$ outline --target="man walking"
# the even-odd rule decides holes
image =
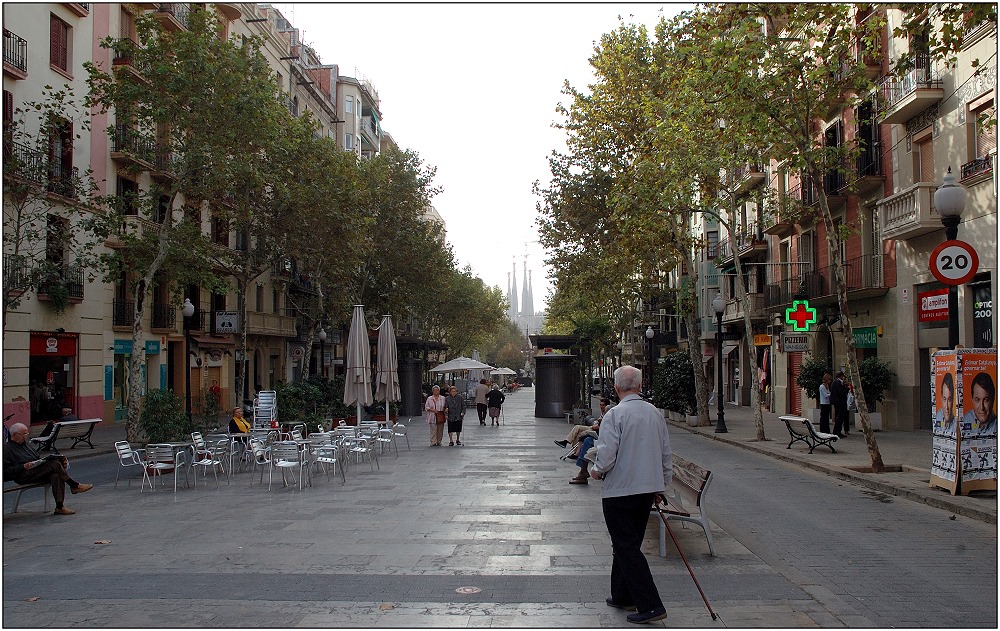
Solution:
[[[475,388],[474,393],[478,416],[481,425],[485,425],[488,407],[486,397],[490,390],[484,377]]]
[[[663,493],[672,480],[671,448],[666,424],[659,410],[639,396],[642,383],[641,370],[631,366],[623,366],[614,371],[614,386],[621,402],[605,414],[597,444],[597,456],[590,475],[596,479],[604,479],[602,494],[603,511],[613,547],[613,561],[611,573],[611,597],[605,601],[610,606],[637,612],[626,617],[629,622],[640,624],[665,619],[667,615],[641,548],[650,509],[654,501],[664,501]]]

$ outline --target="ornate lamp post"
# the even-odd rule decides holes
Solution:
[[[321,347],[320,366],[320,372],[321,376],[326,377],[325,354],[325,342],[327,339],[327,334],[324,327],[323,329],[322,325],[318,335],[320,342]]]
[[[716,343],[716,360],[717,368],[716,391],[716,396],[718,408],[718,418],[715,433],[728,433],[724,417],[724,397],[722,383],[723,379],[722,358],[722,319],[725,308],[725,301],[720,292],[712,302],[712,306],[715,313],[717,322]]]
[[[960,184],[956,183],[950,165],[943,179],[943,184],[934,192],[934,205],[945,228],[945,240],[956,240],[958,236],[958,228],[966,203],[966,190]],[[948,341],[949,349],[954,349],[959,343],[958,285],[951,284],[948,288]]]
[[[191,402],[190,360],[190,339],[191,319],[195,311],[195,307],[189,298],[185,298],[182,308],[182,313],[184,320],[185,346],[185,406],[187,418],[190,421],[192,417]]]

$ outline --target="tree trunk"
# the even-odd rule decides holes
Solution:
[[[243,394],[245,389],[247,353],[247,305],[246,292],[249,286],[249,281],[237,290],[237,307],[240,323],[240,340],[237,352],[240,359],[235,362],[234,397],[235,401],[230,407],[243,406]]]
[[[752,324],[750,316],[750,306],[743,280],[744,276],[737,244],[733,248],[736,275],[737,298],[743,310],[743,315],[747,353],[750,360],[752,374],[755,384],[760,384],[760,375],[756,360],[752,341],[753,335]],[[756,441],[766,441],[763,420],[763,406],[759,394],[759,388],[751,385],[751,405],[754,410],[754,418],[756,430]],[[731,241],[734,237],[731,227],[727,225]]]
[[[849,369],[849,377],[853,385],[863,432],[872,463],[872,470],[875,474],[884,472],[885,468],[870,422],[867,406],[860,381],[859,363],[857,359],[856,347],[849,315],[847,290],[841,257],[837,242],[838,238],[826,195],[821,187],[817,187],[818,198],[823,221],[826,229],[828,249],[834,269],[838,303],[847,353]],[[813,182],[822,182],[822,174],[815,166],[811,171]]]

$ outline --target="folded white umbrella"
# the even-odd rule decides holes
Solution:
[[[398,364],[396,338],[390,315],[384,315],[379,328],[377,351],[377,374],[375,399],[386,402],[386,418],[389,419],[389,402],[397,402],[401,400],[398,372]]]
[[[371,385],[370,349],[363,305],[354,305],[351,326],[349,333],[345,361],[346,377],[345,382],[344,401],[345,405],[357,404],[357,420],[361,421],[361,406],[370,406],[373,401]]]

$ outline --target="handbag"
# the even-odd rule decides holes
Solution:
[[[438,424],[446,422],[446,416],[444,410],[436,410],[435,413],[435,419]]]

